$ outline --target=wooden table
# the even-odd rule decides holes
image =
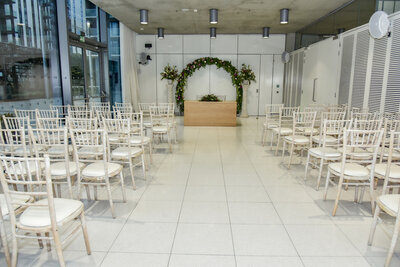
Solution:
[[[184,106],[184,125],[187,126],[236,126],[236,113],[237,103],[234,101],[212,102],[196,101],[185,101]]]

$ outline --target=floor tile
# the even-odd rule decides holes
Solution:
[[[270,202],[270,200],[265,190],[262,186],[227,186],[226,188],[228,201],[231,202]]]
[[[231,231],[229,224],[179,224],[178,227],[174,243],[173,252],[175,254],[197,254],[220,255],[233,255],[233,251]]]
[[[137,206],[129,218],[131,221],[140,222],[177,222],[178,220],[182,204],[180,201],[141,201]]]
[[[359,252],[336,226],[332,225],[287,225],[286,228],[300,256],[361,256]]]
[[[186,255],[172,254],[169,264],[169,267],[201,267],[208,266],[213,267],[211,266],[220,267],[235,267],[235,260],[234,256],[221,256],[199,255]]]
[[[313,203],[274,203],[277,212],[282,220],[284,224],[334,224],[330,216],[326,214],[326,212],[317,205]]]
[[[237,267],[303,267],[302,261],[301,261],[299,257],[277,257],[255,256],[237,256],[236,259],[237,263]]]
[[[368,267],[370,266],[366,260],[362,257],[302,257],[302,260],[305,266],[306,267],[318,267],[322,266],[327,267],[334,267],[338,266],[343,267]]]
[[[278,215],[275,210],[274,206],[270,203],[260,203],[238,202],[229,203],[229,212],[232,224],[280,224],[282,223]]]
[[[141,199],[147,201],[145,200],[172,201],[182,201],[184,196],[185,186],[175,185],[150,185],[144,193]]]
[[[184,200],[187,201],[199,201],[222,202],[226,202],[226,196],[225,187],[223,186],[188,186],[185,193],[185,197]]]
[[[148,267],[168,267],[169,254],[158,254],[150,253],[152,254],[131,253],[127,253],[109,252],[105,258],[101,266],[104,267],[117,267],[115,266],[122,267],[139,266]]]
[[[307,193],[303,187],[299,185],[297,186],[291,185],[293,186],[272,186],[266,187],[267,192],[270,198],[273,202],[292,202],[296,203],[303,202],[313,202],[313,200]]]
[[[225,223],[225,224],[229,223],[228,208],[226,202],[192,202],[184,201],[180,217],[179,222],[186,223]]]
[[[281,256],[297,256],[296,251],[289,238],[283,226],[277,225],[232,225],[232,229],[235,249],[235,254],[240,255]]]

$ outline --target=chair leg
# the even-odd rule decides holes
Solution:
[[[317,186],[316,190],[318,191],[319,189],[321,180],[323,167],[324,159],[325,158],[321,157],[320,162],[319,173],[318,175]]]
[[[380,213],[380,209],[379,205],[377,205],[375,211],[373,221],[371,227],[368,241],[368,245],[371,247],[374,236],[377,224],[378,218]]]
[[[267,130],[263,129],[262,140],[261,139],[262,143],[262,146],[266,145],[265,144],[266,131]]]
[[[143,176],[145,180],[147,179],[146,176],[146,171],[145,160],[145,156],[143,152],[141,156],[142,168],[143,172]]]
[[[283,140],[282,149],[282,156],[281,154],[282,163],[284,160],[285,153],[286,147],[286,142],[287,141]]]
[[[7,266],[11,266],[11,258],[8,243],[5,228],[4,222],[2,216],[2,214],[0,214],[0,221],[1,227],[0,225],[0,230],[1,244],[2,242],[4,252],[7,265]]]
[[[126,193],[124,185],[124,180],[123,173],[121,170],[120,174],[121,186],[123,201],[125,203],[127,202],[126,197]]]
[[[290,153],[288,167],[288,169],[290,169],[292,158],[294,152],[294,148],[295,144],[293,143],[292,142]]]
[[[87,185],[85,185],[86,192],[87,196],[87,198],[90,202],[91,199],[89,186]]]
[[[83,210],[80,216],[81,224],[81,226],[85,243],[86,249],[88,255],[91,255],[91,249],[89,240],[88,235],[86,222],[84,214]]]
[[[275,154],[276,156],[278,153],[280,142],[280,133],[277,137],[277,142]]]
[[[149,149],[150,163],[151,165],[153,163],[152,154],[152,143],[150,140],[149,145]]]
[[[328,169],[325,185],[324,196],[324,200],[328,199],[327,198],[327,195],[329,186],[330,176],[330,172],[328,167]]]
[[[400,215],[398,215],[396,219],[394,231],[390,246],[387,257],[385,263],[385,267],[389,267],[394,251],[397,241],[399,233],[400,223]]]
[[[307,160],[305,166],[305,172],[304,181],[308,180],[307,179],[307,175],[308,167],[310,160],[310,153],[308,153]]]
[[[343,181],[343,180],[342,176],[339,180],[338,186],[338,190],[335,202],[334,208],[332,214],[333,217],[334,215],[335,217],[336,213],[338,206],[341,193]]]
[[[58,231],[54,229],[53,230],[53,236],[56,249],[57,254],[59,261],[59,263],[61,267],[65,267],[65,263],[63,254],[62,249],[62,247]]]
[[[131,175],[132,185],[134,190],[136,190],[135,178],[134,177],[133,162],[132,164],[133,158],[129,158],[129,166]]]
[[[274,134],[271,130],[271,135],[270,146],[270,150],[272,150],[272,147],[274,138]]]
[[[109,182],[107,182],[106,185],[107,194],[109,199],[110,207],[113,219],[114,218],[116,218],[114,208],[112,197],[111,190]],[[121,179],[123,179],[122,177]],[[121,172],[122,174],[122,171]]]
[[[51,243],[49,239],[46,240],[47,251],[50,252],[51,250]],[[46,232],[45,235],[48,239],[49,237],[49,232]]]
[[[37,241],[38,239],[38,243],[41,250],[42,249],[44,248],[42,239],[41,238],[41,234],[40,233],[36,233],[37,238],[38,237]]]
[[[11,261],[12,259],[11,265],[12,267],[16,267],[17,266],[18,254],[18,242],[16,237],[13,233],[12,246],[12,257]]]
[[[372,181],[371,179],[369,186],[370,188],[370,195],[371,203],[371,207],[372,213],[374,212],[375,208],[374,190],[374,186],[373,184],[374,180],[372,177]]]

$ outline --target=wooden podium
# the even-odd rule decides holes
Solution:
[[[184,125],[187,126],[236,126],[236,117],[237,103],[234,101],[212,102],[198,101],[185,101],[184,106]]]

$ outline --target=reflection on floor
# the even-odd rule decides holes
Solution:
[[[367,240],[372,218],[367,193],[363,204],[353,204],[353,190],[344,191],[336,218],[331,216],[335,189],[331,188],[326,202],[322,200],[322,191],[314,191],[317,171],[312,171],[308,180],[304,183],[304,165],[294,165],[290,171],[281,162],[281,158],[273,155],[268,146],[262,147],[260,143],[263,120],[254,118],[240,119],[242,125],[238,127],[179,127],[179,142],[174,147],[173,154],[169,154],[165,144],[155,145],[154,161],[146,182],[141,177],[141,171],[137,171],[137,190],[133,191],[130,185],[130,178],[126,172],[128,203],[122,203],[120,190],[116,188],[113,193],[114,199],[120,202],[116,204],[117,219],[112,219],[105,191],[98,202],[85,202],[89,233],[93,254],[87,257],[81,233],[63,251],[68,266],[186,266],[217,266],[280,266],[383,266],[393,229],[393,220],[388,218],[378,226],[373,246],[367,247]],[[22,241],[19,257],[19,266],[57,266],[58,262],[54,250],[50,253],[39,249],[36,242]],[[400,245],[392,261],[392,266],[400,266]],[[296,157],[294,163],[299,163],[300,159]]]

